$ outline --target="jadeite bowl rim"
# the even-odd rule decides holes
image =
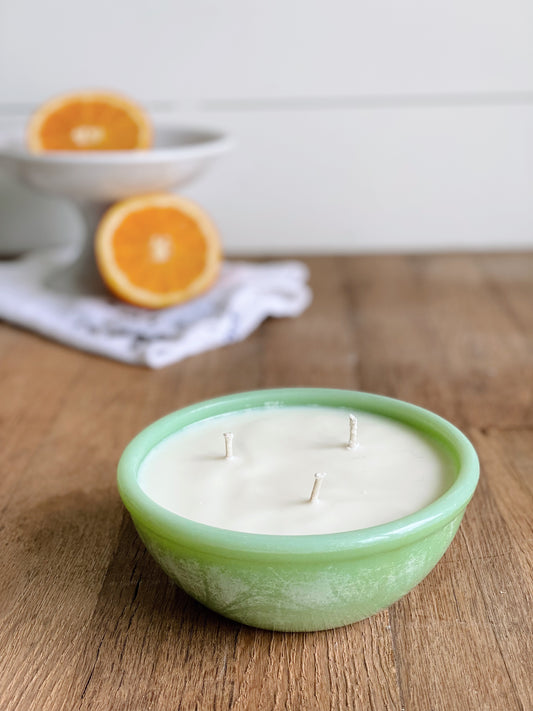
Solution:
[[[449,422],[433,412],[412,404],[385,396],[357,391],[319,388],[284,388],[236,393],[196,403],[171,413],[151,424],[134,437],[125,449],[119,461],[117,483],[122,500],[137,526],[170,542],[174,541],[182,546],[229,557],[300,555],[326,557],[375,553],[396,548],[426,536],[441,528],[463,513],[475,490],[479,476],[479,461],[473,446],[464,434]],[[410,515],[391,522],[359,530],[324,534],[280,535],[247,533],[218,528],[187,519],[164,508],[148,497],[138,484],[137,476],[140,465],[149,451],[166,437],[193,422],[229,412],[269,406],[303,406],[322,405],[369,412],[393,418],[409,425],[444,444],[456,460],[458,467],[457,478],[448,490],[431,504]]]

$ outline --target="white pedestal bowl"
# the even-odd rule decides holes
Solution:
[[[207,169],[216,158],[232,146],[231,138],[221,132],[202,128],[155,125],[155,146],[151,150],[78,152],[62,151],[29,153],[21,136],[7,135],[0,138],[0,165],[26,185],[40,192],[68,199],[76,205],[84,219],[86,239],[76,262],[63,275],[70,282],[90,279],[94,286],[96,276],[92,240],[96,227],[104,211],[114,202],[134,195],[152,192],[176,190],[190,183]]]

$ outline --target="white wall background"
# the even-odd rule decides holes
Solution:
[[[219,224],[228,253],[300,253],[533,247],[533,4],[528,0],[296,0],[93,0],[89,3],[76,0],[3,0],[0,6],[0,127],[23,121],[34,106],[52,94],[79,87],[98,86],[120,89],[145,103],[155,116],[225,128],[235,135],[239,146],[186,192],[208,210]],[[36,196],[5,178],[0,179],[0,249],[40,237],[49,240],[73,234],[81,227],[72,209],[61,202]]]

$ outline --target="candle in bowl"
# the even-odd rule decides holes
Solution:
[[[445,420],[414,405],[376,395],[349,391],[314,389],[284,389],[231,395],[188,407],[159,420],[136,437],[126,449],[119,464],[119,491],[143,541],[158,563],[187,592],[207,606],[237,621],[268,629],[300,631],[331,628],[360,620],[395,602],[428,574],[451,542],[476,485],[480,469],[474,449],[465,436]]]
[[[423,436],[411,427],[386,417],[366,412],[351,413],[343,408],[312,406],[265,407],[218,416],[192,424],[167,438],[147,454],[139,469],[138,482],[145,494],[156,503],[185,518],[220,528],[252,533],[283,535],[325,534],[367,528],[409,515],[431,503],[448,489],[453,480],[454,460],[442,445]]]

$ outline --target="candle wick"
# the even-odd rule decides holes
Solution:
[[[318,496],[323,480],[327,473],[315,473],[314,478],[314,482],[312,491],[310,497],[308,501],[310,503],[314,503],[318,501]]]
[[[223,434],[225,441],[225,460],[229,460],[233,458],[233,436],[234,436],[232,432],[228,432]]]
[[[349,418],[349,423],[350,427],[349,438],[346,448],[350,450],[354,450],[359,446],[358,435],[358,424],[356,416],[350,413]]]

